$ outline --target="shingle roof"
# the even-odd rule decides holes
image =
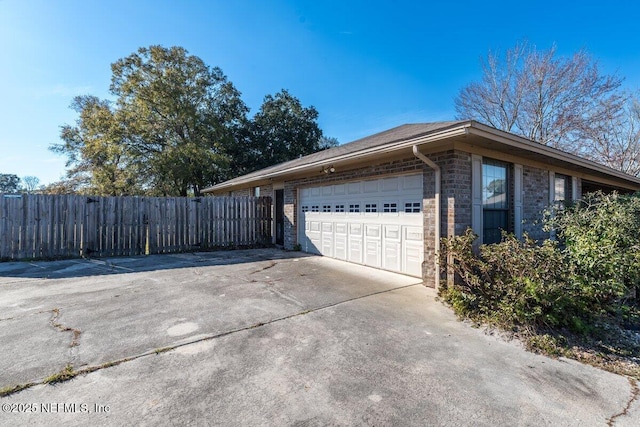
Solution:
[[[477,145],[494,150],[551,165],[619,182],[626,188],[636,191],[640,190],[640,179],[603,165],[526,139],[491,127],[472,120],[463,120],[402,125],[355,141],[256,171],[204,189],[203,192],[227,191],[228,189],[245,187],[261,181],[292,175],[296,173],[305,173],[315,167],[329,165],[335,161],[344,161],[348,159],[371,157],[383,153],[423,144],[428,140],[440,140],[464,134]]]
[[[253,180],[257,180],[266,175],[282,172],[309,164],[325,161],[329,162],[334,158],[372,148],[379,147],[396,142],[403,141],[426,135],[433,132],[439,131],[465,123],[469,121],[445,121],[441,122],[410,124],[406,124],[332,148],[321,151],[293,160],[262,169],[233,179],[206,189],[203,191],[205,192],[216,189],[220,186],[226,187],[242,183]]]

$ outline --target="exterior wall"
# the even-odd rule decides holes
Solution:
[[[549,206],[549,171],[524,165],[523,170],[523,187],[522,191],[523,217],[523,224],[522,229],[532,238],[538,240],[547,238],[550,236],[542,230],[542,225],[540,222],[543,210]]]
[[[471,158],[470,154],[455,150],[440,154],[435,160],[442,170],[441,194],[442,206],[441,204],[442,220],[442,237],[451,237],[455,235],[463,234],[466,229],[471,226],[472,220],[471,179]]]
[[[435,172],[420,160],[414,157],[404,159],[353,170],[328,174],[319,173],[315,176],[284,182],[284,248],[292,250],[298,242],[297,223],[297,208],[298,190],[302,187],[333,184],[346,181],[363,180],[393,174],[423,173],[423,210],[424,226],[423,231],[424,247],[423,279],[425,285],[433,287],[440,272],[435,262],[438,252],[435,241]],[[472,226],[472,159],[470,153],[458,150],[449,150],[427,156],[441,168],[441,203],[440,207],[441,221],[441,237],[449,237],[462,234],[467,228]],[[542,239],[550,237],[542,229],[541,219],[543,210],[549,206],[549,170],[524,165],[522,169],[522,215],[524,222],[521,230],[528,233],[534,239]],[[510,194],[510,206],[514,204],[514,175],[512,169],[509,173],[511,183]],[[274,192],[272,185],[261,186],[261,196],[273,196]],[[248,196],[253,194],[252,188],[231,192],[235,196]],[[454,280],[450,271],[446,273],[447,280]],[[581,180],[577,180],[576,185],[581,190]]]
[[[295,245],[298,243],[297,234],[297,186],[290,182],[286,182],[284,188],[284,248],[288,250],[293,250]]]
[[[471,182],[472,167],[470,154],[456,150],[452,150],[429,157],[441,167],[441,237],[449,237],[462,234],[467,228],[471,227],[472,215]],[[440,280],[454,281],[453,271],[441,272],[434,267],[430,271],[425,271],[425,284],[435,283],[435,274],[442,275]],[[434,239],[432,235],[425,244],[434,244]]]
[[[268,185],[260,186],[260,196],[269,197],[271,197],[273,201],[274,190],[273,189],[273,185],[269,184],[271,185]]]
[[[249,187],[229,192],[229,195],[234,196],[242,197],[250,196],[254,196],[254,187]],[[269,184],[269,185],[260,186],[260,197],[273,197],[273,185]]]
[[[423,227],[424,261],[422,265],[422,277],[425,285],[431,287],[435,287],[436,279],[438,273],[435,267],[435,262],[437,255],[435,243],[435,171],[424,164],[423,175],[423,219],[424,223]]]
[[[236,197],[244,197],[253,196],[252,189],[250,188],[246,188],[244,189],[236,190],[232,191],[230,195]]]

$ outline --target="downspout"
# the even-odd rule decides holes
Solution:
[[[435,174],[435,195],[434,193],[435,209],[434,217],[435,225],[435,239],[434,243],[435,257],[434,261],[435,275],[435,286],[438,290],[440,286],[440,279],[439,262],[440,250],[441,222],[441,206],[440,202],[441,184],[441,170],[439,166],[419,151],[417,145],[413,145],[413,154],[419,159],[433,169]]]

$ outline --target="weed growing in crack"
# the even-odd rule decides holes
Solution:
[[[50,312],[54,314],[51,320],[50,319],[50,324],[61,332],[72,332],[73,337],[71,342],[69,346],[71,347],[75,347],[79,345],[79,339],[82,332],[79,329],[70,327],[57,322],[60,315],[60,308],[55,308]]]
[[[27,384],[22,384],[11,386],[7,386],[0,389],[0,397],[5,397],[31,387],[36,384],[32,383],[25,383]]]
[[[78,375],[78,372],[74,371],[73,366],[69,364],[63,370],[44,379],[43,382],[45,384],[54,384],[71,380]]]

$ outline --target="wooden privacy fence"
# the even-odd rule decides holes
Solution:
[[[271,199],[267,197],[205,197],[195,198],[173,197],[92,197],[73,195],[0,195],[0,260],[41,259],[86,256],[111,256],[168,253],[254,245],[271,242]]]

